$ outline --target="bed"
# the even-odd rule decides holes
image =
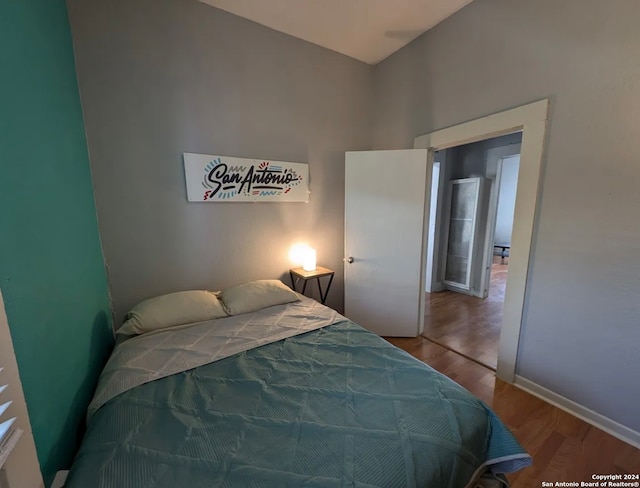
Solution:
[[[292,291],[280,282],[267,280],[217,294],[222,309],[191,314],[168,302],[155,311],[141,310],[151,330],[122,334],[103,372],[87,415],[87,431],[64,488],[311,487],[477,487],[483,477],[502,487],[500,473],[509,473],[531,464],[531,459],[504,425],[486,405],[450,379],[329,308]],[[273,293],[254,290],[266,287],[277,291]],[[130,320],[142,320],[133,313]]]

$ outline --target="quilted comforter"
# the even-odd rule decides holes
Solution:
[[[423,363],[325,307],[307,301],[273,308],[233,320],[224,319],[132,339],[118,346],[104,372],[89,416],[87,432],[64,488],[96,488],[303,487],[472,487],[483,472],[508,473],[531,463],[531,459],[490,409],[460,386]],[[263,338],[265,325],[276,340]],[[251,348],[236,347],[249,341]]]

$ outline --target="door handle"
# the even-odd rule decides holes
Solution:
[[[351,257],[348,257],[346,261],[350,264],[354,262],[354,258],[350,256]]]

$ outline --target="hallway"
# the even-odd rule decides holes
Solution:
[[[422,336],[442,346],[494,370],[497,364],[498,347],[509,257],[503,259],[499,256],[494,256],[492,265],[490,290],[488,298],[484,299],[449,291],[426,294],[425,309],[425,324]]]

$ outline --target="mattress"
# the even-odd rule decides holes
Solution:
[[[508,473],[530,464],[532,460],[489,407],[447,377],[324,306],[308,299],[299,303],[272,307],[263,311],[141,336],[119,345],[104,372],[90,410],[86,434],[64,488],[108,488],[289,487],[472,487],[483,473]]]

